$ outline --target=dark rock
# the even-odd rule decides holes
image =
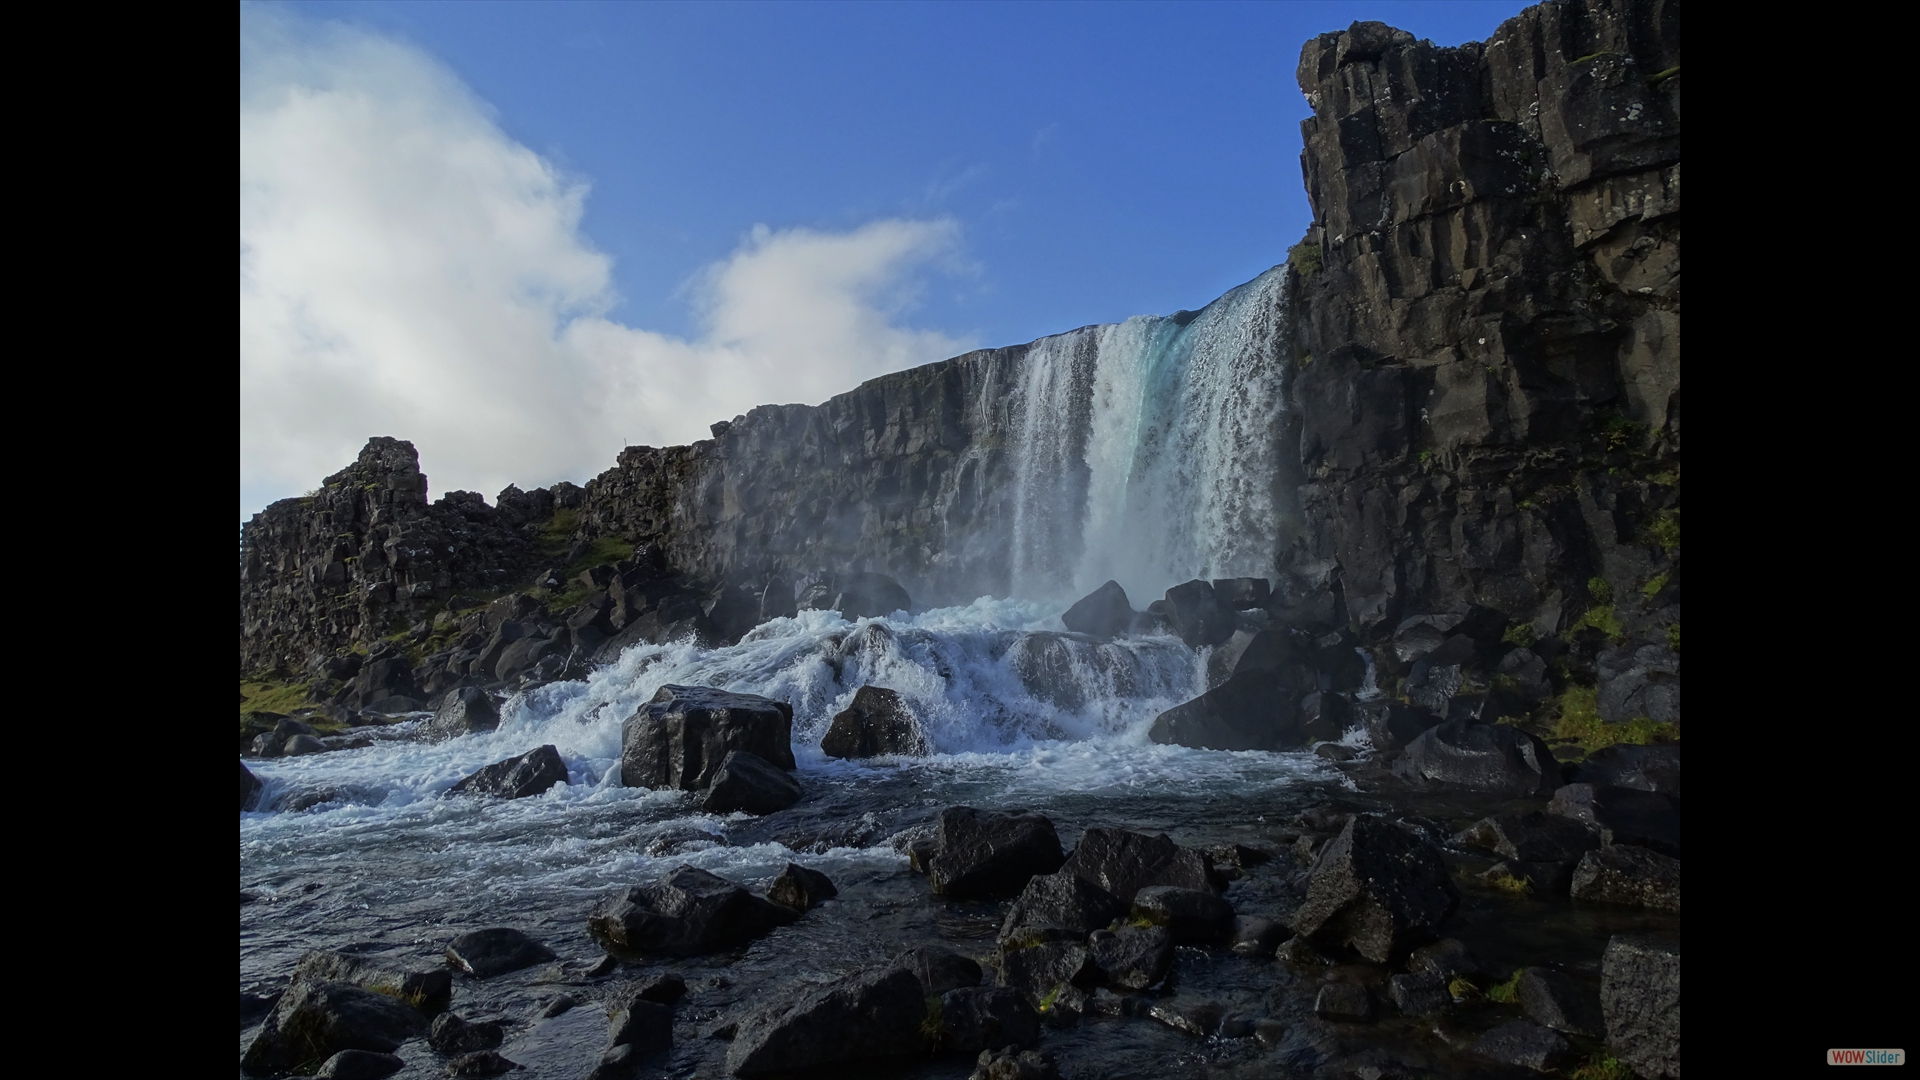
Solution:
[[[449,962],[477,978],[489,978],[555,959],[555,954],[545,946],[517,930],[501,927],[470,932],[457,937],[447,946],[446,953]]]
[[[1680,861],[1641,847],[1615,845],[1589,852],[1582,858],[1572,877],[1571,894],[1575,900],[1630,905],[1680,913]]]
[[[1506,859],[1536,862],[1573,863],[1585,852],[1600,846],[1600,839],[1582,823],[1567,817],[1536,811],[1523,813],[1511,812],[1494,815],[1481,820],[1460,835],[1461,841],[1472,846],[1493,850]]]
[[[1152,886],[1138,890],[1132,902],[1133,917],[1168,928],[1176,944],[1215,944],[1225,937],[1232,927],[1234,918],[1233,908],[1211,889],[1195,889],[1172,886]]]
[[[1091,963],[1106,984],[1125,990],[1145,990],[1161,983],[1170,973],[1175,956],[1174,937],[1165,927],[1124,925],[1111,932],[1093,934],[1088,946]]]
[[[1209,1000],[1184,997],[1176,997],[1169,1000],[1156,1001],[1148,1009],[1148,1015],[1159,1022],[1189,1035],[1201,1038],[1211,1038],[1218,1032],[1226,1011],[1219,1003]]]
[[[1365,710],[1366,726],[1375,749],[1385,754],[1399,753],[1422,734],[1439,724],[1442,720],[1427,709],[1398,702],[1384,702]]]
[[[1424,973],[1394,974],[1389,981],[1391,999],[1403,1016],[1426,1016],[1444,1011],[1453,1002],[1448,987],[1449,980],[1439,975]]]
[[[281,751],[284,756],[295,756],[324,752],[329,748],[315,736],[303,734],[298,734],[287,739]]]
[[[595,906],[588,918],[588,931],[611,955],[689,955],[720,949],[752,939],[798,918],[797,911],[753,895],[743,888],[703,870],[683,865],[651,884],[631,887]]]
[[[1601,1000],[1609,1051],[1642,1078],[1680,1077],[1680,951],[1678,938],[1663,935],[1623,934],[1611,938],[1602,960]]]
[[[1166,611],[1172,630],[1193,649],[1221,644],[1231,636],[1236,626],[1232,610],[1221,605],[1215,597],[1211,584],[1203,580],[1193,580],[1169,589],[1166,594]]]
[[[284,748],[292,738],[303,735],[314,736],[318,734],[315,729],[300,720],[289,717],[278,720],[272,731],[256,738],[252,746],[252,753],[265,757],[279,756],[284,753]]]
[[[631,1046],[641,1056],[670,1050],[672,1043],[673,1012],[671,1005],[644,998],[637,987],[608,998],[608,1046]]]
[[[1091,931],[1105,926],[1126,913],[1126,907],[1104,889],[1069,871],[1033,876],[1009,911],[998,937],[1001,946],[1053,940],[1081,941]]]
[[[1504,1064],[1526,1068],[1539,1072],[1552,1071],[1571,1057],[1572,1048],[1565,1038],[1555,1032],[1530,1021],[1516,1020],[1501,1025],[1484,1034],[1473,1046],[1473,1053]]]
[[[1295,934],[1323,944],[1348,946],[1375,963],[1386,963],[1390,957],[1432,939],[1457,902],[1457,894],[1435,847],[1408,830],[1369,815],[1355,815],[1318,856],[1310,876],[1307,898],[1292,918]]]
[[[1136,894],[1143,888],[1162,885],[1217,891],[1209,859],[1204,853],[1177,845],[1163,834],[1154,836],[1118,829],[1089,828],[1062,869],[1103,889],[1122,904],[1131,905]]]
[[[370,989],[397,991],[397,996],[415,1005],[426,1015],[431,1016],[445,1009],[451,1000],[452,974],[443,966],[417,967],[412,959],[386,953],[377,947],[351,946],[347,949],[310,951],[302,956],[295,967],[295,977],[311,980],[347,983]]]
[[[1631,788],[1598,787],[1587,783],[1574,783],[1558,788],[1549,804],[1547,813],[1592,828],[1606,845],[1621,844],[1649,847],[1675,857],[1680,855],[1680,814],[1677,805],[1665,795]]]
[[[313,1075],[318,1080],[384,1080],[404,1067],[403,1059],[393,1054],[351,1049],[341,1051],[328,1058]]]
[[[983,972],[978,962],[953,950],[938,946],[921,946],[905,952],[893,962],[893,966],[913,973],[928,997],[938,997],[954,989],[979,986],[983,977]]]
[[[1530,967],[1523,970],[1516,988],[1518,999],[1527,1016],[1535,1022],[1553,1030],[1582,1036],[1601,1037],[1606,1033],[1599,995],[1596,989],[1563,973],[1542,967]]]
[[[1101,972],[1093,964],[1087,947],[1073,942],[1050,942],[1005,952],[1001,958],[1001,980],[1004,985],[1018,989],[1035,1008],[1042,1010],[1063,986],[1085,987],[1098,981]]]
[[[1093,592],[1075,603],[1063,614],[1062,621],[1068,630],[1097,637],[1110,638],[1127,633],[1132,627],[1136,617],[1124,589],[1115,581],[1109,580]]]
[[[795,768],[791,747],[791,706],[755,695],[737,694],[711,688],[667,685],[624,723],[622,742],[622,783],[628,786],[702,791],[730,750],[745,750],[784,770]]]
[[[909,594],[896,580],[884,574],[867,572],[861,572],[849,576],[841,581],[839,593],[830,605],[848,619],[890,615],[897,611],[911,611],[912,604]]]
[[[1230,950],[1238,955],[1255,956],[1270,956],[1279,943],[1289,932],[1285,925],[1275,920],[1256,916],[1236,916],[1233,921]]]
[[[1240,578],[1216,579],[1211,582],[1214,598],[1217,604],[1230,610],[1239,611],[1265,608],[1271,599],[1271,582],[1264,578],[1242,577]]]
[[[619,961],[614,957],[609,955],[602,957],[586,969],[585,974],[591,978],[600,978],[611,974],[619,968]]]
[[[518,1064],[504,1057],[495,1050],[485,1050],[459,1055],[448,1062],[447,1075],[455,1077],[488,1077],[501,1075],[522,1068]]]
[[[242,762],[240,766],[240,811],[245,812],[254,808],[264,788],[264,783],[252,774]]]
[[[907,843],[907,851],[910,867],[913,872],[925,875],[929,870],[931,858],[937,849],[937,841],[931,836],[916,837]]]
[[[976,1061],[976,1068],[968,1080],[1060,1080],[1060,1074],[1051,1055],[1043,1052],[1029,1050],[1016,1052],[1009,1049],[1000,1051],[983,1050]]]
[[[240,1070],[251,1076],[265,1076],[285,1072],[305,1062],[323,1060],[343,1050],[362,1050],[385,1054],[393,1051],[402,1043],[425,1033],[428,1025],[425,1017],[416,1009],[394,997],[344,983],[296,978],[282,995],[243,1057]]]
[[[975,1054],[985,1050],[1028,1047],[1038,1042],[1041,1034],[1041,1017],[1016,990],[1006,987],[971,986],[952,989],[940,996],[940,1043],[943,1049],[960,1054]]]
[[[544,794],[555,785],[568,783],[568,772],[554,745],[547,744],[525,754],[486,766],[457,783],[448,791],[448,795],[488,795],[511,799]]]
[[[1552,695],[1552,686],[1548,675],[1546,662],[1532,650],[1524,648],[1516,648],[1501,658],[1496,667],[1496,674],[1514,680],[1514,685],[1525,704],[1532,704],[1543,701]]]
[[[504,1040],[504,1020],[470,1022],[451,1012],[443,1012],[434,1020],[429,1033],[429,1044],[435,1051],[448,1056],[498,1048]]]
[[[687,993],[684,977],[674,972],[665,972],[648,976],[626,986],[613,997],[624,999],[629,998],[667,1006],[671,1006]]]
[[[435,713],[428,726],[429,734],[442,738],[494,730],[498,727],[500,720],[498,709],[490,696],[479,687],[467,686],[451,691]]]
[[[638,1076],[646,1056],[633,1044],[622,1044],[609,1047],[591,1072],[587,1075],[587,1080],[632,1080]]]
[[[1371,996],[1365,986],[1347,982],[1334,982],[1323,985],[1314,1002],[1314,1013],[1322,1019],[1341,1022],[1362,1023],[1370,1021],[1373,1016],[1373,1005]]]
[[[1464,616],[1456,612],[1409,616],[1394,629],[1391,639],[1394,655],[1403,663],[1409,663],[1436,650],[1463,620]]]
[[[736,750],[727,753],[712,776],[711,784],[701,806],[708,812],[718,814],[742,811],[756,815],[770,814],[786,808],[799,800],[804,792],[796,779],[751,752]]]
[[[924,1052],[928,1042],[922,1030],[928,1009],[918,980],[909,971],[893,968],[857,972],[820,987],[806,988],[743,1019],[726,1056],[727,1071],[733,1075],[746,1076]]]
[[[1408,967],[1412,973],[1435,975],[1445,983],[1459,977],[1480,974],[1485,970],[1477,956],[1462,942],[1453,938],[1444,938],[1412,950],[1409,956]]]
[[[1343,695],[1330,691],[1315,691],[1302,698],[1299,707],[1299,722],[1302,733],[1309,740],[1331,741],[1340,739],[1355,723],[1354,713],[1350,702]]]
[[[899,694],[892,690],[869,685],[859,690],[849,708],[835,715],[820,745],[824,754],[838,758],[865,758],[885,755],[926,756],[932,749],[924,729]]]
[[[1603,650],[1596,659],[1598,692],[1596,706],[1602,721],[1621,722],[1642,717],[1663,723],[1680,720],[1680,657],[1665,644],[1642,644]]]
[[[533,1015],[536,1020],[550,1019],[565,1014],[580,1004],[573,996],[565,993],[559,993],[543,1001],[535,1010]]]
[[[1275,951],[1275,957],[1279,962],[1306,967],[1322,967],[1330,963],[1330,959],[1318,950],[1313,944],[1303,937],[1295,936],[1281,943]]]
[[[1409,743],[1395,770],[1410,779],[1461,786],[1479,791],[1512,796],[1547,796],[1559,783],[1559,765],[1544,742],[1529,733],[1510,726],[1450,722],[1430,729]]]
[[[1335,762],[1346,762],[1354,760],[1358,755],[1352,748],[1336,742],[1324,742],[1315,747],[1314,752],[1316,756]]]
[[[1223,683],[1196,698],[1159,714],[1148,733],[1153,742],[1219,750],[1282,750],[1299,746],[1308,738],[1300,726],[1298,702],[1275,671],[1260,669],[1236,672]]]
[[[1022,891],[1032,876],[1057,872],[1066,860],[1050,819],[1035,813],[1006,814],[977,810],[970,807],[951,807],[942,811],[936,822],[936,849],[929,861],[929,880],[934,892],[960,899],[981,899],[1013,896]]]
[[[782,873],[774,879],[767,891],[767,900],[804,912],[837,895],[837,889],[825,874],[789,862]]]
[[[1573,782],[1640,790],[1681,798],[1681,746],[1676,743],[1647,746],[1622,744],[1606,747],[1589,755],[1576,765]]]

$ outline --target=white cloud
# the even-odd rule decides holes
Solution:
[[[876,375],[958,354],[971,342],[900,325],[925,269],[957,266],[959,230],[951,221],[883,220],[840,234],[756,226],[733,254],[696,277],[691,293],[706,329],[690,341],[611,321],[611,263],[578,231],[587,188],[500,131],[489,110],[448,70],[414,48],[368,33],[250,7],[242,14],[240,280],[242,514],[303,490],[349,462],[368,436],[393,435],[414,441],[435,493],[585,479],[610,465],[622,441],[667,445],[707,437],[707,425],[763,403],[817,402]]]

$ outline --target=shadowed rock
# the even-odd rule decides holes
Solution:
[[[1681,826],[1678,805],[1666,795],[1624,787],[1601,787],[1587,783],[1574,783],[1558,788],[1548,806],[1548,813],[1591,827],[1605,844],[1623,844],[1648,847],[1675,857],[1680,856]]]
[[[356,945],[337,950],[315,950],[302,955],[295,968],[295,978],[346,983],[370,989],[375,988],[397,992],[397,996],[413,1004],[429,1017],[446,1008],[451,998],[452,974],[443,966],[419,967],[411,959],[387,954],[381,946]]]
[[[1075,942],[1050,942],[1006,952],[1001,956],[1001,980],[1003,984],[1018,989],[1035,1008],[1039,1008],[1064,986],[1091,986],[1100,979],[1099,969],[1092,964],[1089,948]]]
[[[328,1058],[314,1074],[315,1080],[384,1080],[404,1067],[404,1062],[398,1055],[360,1050],[343,1050]]]
[[[949,1052],[972,1055],[984,1050],[1028,1047],[1040,1040],[1041,1018],[1018,991],[1008,987],[973,987],[954,988],[940,996],[940,1046]]]
[[[743,888],[706,871],[683,865],[651,884],[631,887],[597,905],[587,918],[589,934],[613,955],[689,955],[716,950],[747,941],[798,918],[798,911],[753,895]]]
[[[835,758],[865,758],[886,755],[924,756],[930,752],[930,743],[923,728],[899,694],[890,689],[869,685],[861,688],[848,708],[835,715],[821,743],[822,753]]]
[[[1127,633],[1131,629],[1136,615],[1123,588],[1115,581],[1109,580],[1092,593],[1080,599],[1063,614],[1062,621],[1068,630],[1093,636],[1109,638]]]
[[[1540,1072],[1553,1070],[1571,1057],[1572,1048],[1565,1038],[1549,1029],[1527,1020],[1516,1020],[1501,1025],[1484,1034],[1473,1046],[1474,1053],[1491,1060]]]
[[[1577,981],[1564,973],[1543,967],[1530,967],[1523,970],[1516,988],[1518,1000],[1529,1018],[1550,1029],[1576,1035],[1599,1037],[1606,1033],[1598,992],[1589,984]]]
[[[1679,913],[1681,909],[1680,888],[1680,861],[1641,847],[1616,845],[1588,852],[1575,869],[1571,884],[1572,897],[1577,900],[1638,906]]]
[[[1543,740],[1512,726],[1453,721],[1431,728],[1410,742],[1394,771],[1407,778],[1464,787],[1485,792],[1514,796],[1547,796],[1560,784],[1559,765]]]
[[[1318,856],[1309,883],[1308,896],[1293,918],[1295,934],[1321,944],[1350,947],[1371,962],[1385,963],[1395,954],[1432,939],[1457,904],[1457,894],[1436,849],[1407,830],[1369,815],[1355,815]]]
[[[1121,829],[1089,828],[1062,869],[1103,889],[1121,903],[1131,905],[1136,894],[1143,888],[1161,885],[1218,892],[1209,859],[1204,853],[1177,845],[1164,834],[1153,836]]]
[[[1647,745],[1618,744],[1595,751],[1578,764],[1572,777],[1575,782],[1660,793],[1678,798],[1682,795],[1681,780],[1681,748],[1679,744]]]
[[[784,770],[795,768],[791,747],[791,706],[755,695],[733,693],[712,688],[668,685],[624,723],[622,739],[622,784],[633,787],[705,790],[729,751],[745,750]]]
[[[1680,950],[1678,938],[1661,935],[1621,934],[1610,940],[1602,960],[1601,1000],[1609,1051],[1640,1077],[1680,1077]]]
[[[447,791],[449,795],[487,795],[513,799],[543,794],[557,784],[565,784],[568,780],[567,769],[554,744],[547,744],[525,754],[486,766],[460,781]]]
[[[1511,812],[1494,815],[1481,820],[1460,835],[1460,841],[1472,846],[1493,850],[1506,859],[1533,862],[1574,863],[1586,852],[1600,846],[1600,839],[1583,824],[1567,817],[1535,811],[1525,813]]]
[[[515,929],[500,927],[475,931],[458,936],[447,946],[446,953],[449,962],[477,978],[489,978],[555,959],[555,954],[544,945]]]
[[[907,951],[894,960],[893,966],[913,973],[928,997],[937,997],[958,988],[979,986],[984,973],[978,962],[953,950],[940,946],[922,946]]]
[[[891,577],[881,573],[861,572],[842,578],[838,594],[830,606],[837,610],[847,619],[891,615],[894,611],[910,611],[912,604],[908,591]]]
[[[1018,895],[1032,876],[1057,872],[1066,859],[1050,819],[1035,813],[1006,814],[977,810],[970,807],[952,807],[942,811],[935,826],[935,850],[929,860],[928,877],[934,892],[957,898],[984,899]]]
[[[1153,742],[1219,750],[1281,750],[1302,746],[1307,736],[1300,726],[1297,697],[1278,671],[1264,669],[1237,671],[1216,688],[1158,715],[1148,733]]]
[[[802,797],[803,791],[796,779],[750,751],[730,750],[715,773],[701,807],[709,813],[727,813],[741,811],[757,815],[771,814],[790,806]]]
[[[1171,970],[1175,955],[1173,935],[1163,926],[1145,926],[1124,925],[1111,932],[1097,932],[1091,936],[1088,946],[1091,962],[1103,982],[1124,990],[1145,990],[1163,981]]]
[[[266,1076],[289,1071],[302,1063],[327,1058],[345,1049],[389,1054],[401,1044],[426,1032],[428,1023],[423,1013],[396,998],[344,983],[296,978],[282,995],[243,1058],[240,1070],[251,1076]]]
[[[837,894],[837,889],[823,873],[789,862],[780,875],[770,884],[766,895],[770,901],[804,912]]]
[[[445,1012],[435,1019],[429,1033],[429,1045],[437,1052],[450,1056],[498,1048],[504,1040],[504,1021],[497,1020],[470,1022],[451,1012]]]
[[[1232,906],[1210,889],[1196,889],[1173,886],[1150,886],[1139,890],[1133,899],[1132,912],[1136,918],[1167,928],[1176,944],[1214,944],[1226,936],[1232,926],[1234,915]]]
[[[264,783],[248,770],[242,761],[240,767],[240,811],[244,812],[254,808],[264,787]]]
[[[445,738],[497,729],[500,720],[498,709],[490,696],[482,688],[470,686],[459,688],[449,693],[428,725],[428,732],[435,737]]]
[[[801,989],[741,1020],[725,1060],[729,1074],[748,1076],[925,1052],[928,1042],[922,1030],[928,1011],[921,985],[911,972],[897,968],[853,972],[824,986]]]
[[[1126,906],[1105,890],[1083,878],[1066,871],[1033,876],[1009,911],[998,937],[1000,944],[1029,944],[1051,940],[1082,941],[1090,931],[1104,927],[1126,913]]]

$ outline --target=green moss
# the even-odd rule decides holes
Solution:
[[[1680,76],[1681,68],[1679,64],[1649,76],[1647,80],[1650,85],[1657,86],[1672,78]]]
[[[1603,50],[1574,59],[1571,64],[1576,65],[1603,57],[1617,54]]]
[[[1642,587],[1641,592],[1644,598],[1649,601],[1653,600],[1666,585],[1670,579],[1670,573],[1661,573],[1653,577]]]
[[[1636,718],[1623,723],[1612,723],[1602,720],[1597,713],[1597,690],[1591,687],[1575,686],[1567,689],[1557,701],[1558,714],[1553,730],[1555,737],[1573,742],[1584,754],[1615,744],[1647,745],[1679,741],[1680,731],[1677,724],[1655,722],[1648,718]]]
[[[1576,1067],[1568,1073],[1568,1080],[1632,1080],[1634,1074],[1629,1068],[1616,1059],[1601,1052],[1595,1052],[1587,1061]]]
[[[1503,642],[1523,648],[1530,648],[1536,643],[1537,635],[1533,625],[1526,623],[1514,623],[1507,628],[1502,638]]]
[[[1449,982],[1447,989],[1456,1002],[1464,1002],[1478,995],[1480,990],[1473,981],[1464,977],[1458,977]]]
[[[1038,1004],[1038,1011],[1044,1014],[1050,1011],[1064,988],[1064,983],[1046,993],[1040,1000]]]
[[[1611,604],[1614,599],[1613,591],[1610,585],[1604,578],[1595,576],[1587,581],[1587,590],[1594,601],[1599,604]]]
[[[1323,256],[1319,245],[1304,240],[1289,249],[1287,262],[1302,281],[1309,281],[1323,269]]]
[[[1658,513],[1647,531],[1651,540],[1667,551],[1672,551],[1680,546],[1680,511],[1676,508]]]
[[[259,712],[289,713],[308,704],[311,682],[246,682],[240,683],[241,704],[240,713]]]
[[[1670,646],[1676,653],[1680,651],[1680,624],[1676,622],[1667,626],[1667,639]]]
[[[418,990],[409,992],[396,985],[388,983],[376,983],[366,987],[373,992],[398,999],[418,1009],[423,1007],[426,999],[424,992]]]
[[[922,1037],[929,1043],[937,1045],[947,1037],[947,1028],[943,1017],[942,999],[937,996],[930,996],[925,998],[926,1011],[920,1029]]]
[[[1499,873],[1482,878],[1489,885],[1496,889],[1517,895],[1528,895],[1532,893],[1531,883],[1515,877],[1503,870]]]
[[[1601,631],[1611,641],[1618,642],[1624,638],[1624,629],[1618,619],[1613,604],[1601,604],[1588,609],[1569,630],[1574,631],[1589,627]]]
[[[1490,1001],[1506,1004],[1514,1003],[1517,999],[1517,987],[1524,969],[1516,969],[1510,977],[1505,981],[1489,988],[1486,995]]]

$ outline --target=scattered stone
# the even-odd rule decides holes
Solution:
[[[835,715],[821,743],[822,753],[834,758],[868,758],[885,755],[926,756],[932,748],[923,727],[900,695],[894,690],[868,685],[860,688],[848,708]]]
[[[448,791],[448,795],[489,795],[512,799],[544,794],[555,785],[568,783],[567,769],[555,746],[547,744],[525,754],[486,766],[457,783]]]
[[[423,968],[412,966],[412,961],[364,946],[349,946],[340,950],[316,950],[303,955],[296,965],[295,978],[348,983],[369,989],[397,990],[397,996],[415,1006],[428,1016],[433,1016],[446,1008],[451,999],[452,973],[442,967]]]
[[[1444,1011],[1452,1002],[1448,987],[1449,978],[1429,973],[1406,973],[1391,976],[1389,982],[1391,1000],[1404,1016],[1424,1016]]]
[[[1086,1015],[1110,1018],[1115,1018],[1132,1015],[1134,998],[1118,993],[1103,987],[1090,992],[1086,1008]]]
[[[435,713],[427,728],[429,734],[440,739],[497,729],[500,719],[497,706],[489,695],[480,687],[469,686],[458,688],[450,692]]]
[[[979,986],[984,974],[980,964],[971,958],[941,946],[922,946],[907,951],[894,961],[893,966],[913,973],[928,997],[937,997],[955,989]]]
[[[1604,787],[1578,781],[1558,788],[1549,804],[1547,813],[1592,826],[1603,843],[1649,847],[1675,857],[1680,856],[1680,812],[1674,801],[1664,794],[1624,787]]]
[[[1362,1023],[1370,1021],[1373,1016],[1373,1005],[1371,996],[1365,986],[1347,982],[1332,982],[1324,985],[1317,995],[1314,1006],[1315,1014],[1322,1019],[1341,1022]]]
[[[240,767],[240,811],[245,812],[254,808],[264,787],[264,782],[260,780],[241,762]]]
[[[751,752],[736,750],[728,752],[713,775],[709,789],[702,805],[705,811],[717,814],[741,811],[756,815],[771,814],[792,805],[803,796],[801,785],[790,775]]]
[[[776,877],[767,890],[767,900],[804,912],[837,894],[837,889],[824,874],[789,862],[780,875]]]
[[[521,1069],[520,1065],[504,1057],[493,1049],[459,1055],[450,1061],[447,1069],[448,1075],[455,1077],[490,1077]]]
[[[450,962],[477,978],[489,978],[555,959],[555,954],[545,946],[517,930],[503,927],[485,929],[460,935],[447,946],[446,955]]]
[[[1202,1038],[1210,1038],[1218,1031],[1224,1016],[1224,1008],[1216,1001],[1176,997],[1155,1002],[1148,1009],[1148,1015],[1166,1025],[1190,1035]]]
[[[1454,938],[1444,938],[1410,951],[1407,965],[1411,972],[1436,976],[1446,983],[1461,976],[1481,974],[1485,969],[1481,962],[1464,943]]]
[[[743,1076],[924,1052],[928,1042],[923,1030],[928,1008],[918,979],[910,972],[899,968],[859,971],[819,987],[807,987],[741,1020],[726,1058],[728,1073]]]
[[[1234,915],[1231,905],[1211,890],[1193,889],[1174,886],[1151,886],[1138,891],[1133,899],[1132,912],[1135,917],[1168,928],[1176,944],[1214,944],[1232,929]]]
[[[1001,979],[1003,984],[1018,989],[1035,1008],[1044,1012],[1061,987],[1072,985],[1087,986],[1099,981],[1099,969],[1094,966],[1088,947],[1072,942],[1051,942],[1005,952],[1001,959]]]
[[[1468,845],[1493,850],[1506,859],[1530,862],[1574,863],[1586,852],[1600,846],[1600,839],[1583,824],[1569,817],[1534,811],[1523,813],[1513,812],[1497,814],[1481,820],[1461,834],[1460,840]]]
[[[1009,911],[998,937],[999,944],[1032,944],[1044,941],[1079,941],[1092,931],[1106,926],[1126,913],[1126,907],[1107,891],[1083,878],[1063,870],[1032,877]]]
[[[958,899],[994,899],[1018,895],[1033,876],[1058,872],[1066,860],[1051,820],[1037,813],[1003,814],[961,806],[943,810],[936,821],[935,852],[929,860],[929,880],[934,892]]]
[[[1562,1035],[1528,1020],[1516,1020],[1501,1025],[1484,1034],[1473,1046],[1474,1053],[1498,1062],[1542,1072],[1553,1070],[1571,1057],[1572,1047]]]
[[[1576,900],[1622,904],[1680,913],[1680,861],[1645,848],[1626,846],[1610,846],[1587,853],[1573,873],[1571,893]]]
[[[395,1054],[350,1049],[341,1051],[328,1058],[313,1075],[318,1080],[382,1080],[404,1068],[404,1061]]]
[[[1679,798],[1681,794],[1681,745],[1676,743],[1648,746],[1619,744],[1595,751],[1578,764],[1572,778],[1574,782],[1652,792]]]
[[[443,1012],[434,1020],[429,1033],[429,1045],[437,1052],[450,1056],[500,1047],[504,1040],[504,1020],[470,1022],[451,1012]]]
[[[1602,959],[1601,1001],[1609,1050],[1640,1077],[1680,1077],[1680,950],[1678,938],[1665,935],[1621,934],[1611,939]]]
[[[1547,1028],[1570,1034],[1599,1037],[1606,1033],[1599,995],[1596,989],[1563,973],[1542,967],[1530,967],[1523,970],[1516,989],[1519,1002],[1529,1018]]]
[[[1560,782],[1559,765],[1542,739],[1513,726],[1452,721],[1433,727],[1410,742],[1395,771],[1408,778],[1467,787],[1479,791],[1512,796],[1547,796]]]
[[[800,917],[797,910],[769,901],[704,870],[683,864],[652,884],[631,887],[597,904],[587,919],[589,934],[612,954],[692,955],[743,943]]]
[[[622,783],[630,787],[669,788],[693,791],[706,789],[729,751],[745,749],[782,770],[795,769],[791,748],[791,706],[755,695],[738,694],[711,688],[667,685],[624,723],[622,741]]]
[[[977,1060],[975,1070],[968,1080],[1060,1080],[1060,1075],[1051,1054],[1030,1050],[1016,1052],[1008,1049],[1000,1051],[983,1050]]]
[[[1217,891],[1209,859],[1204,853],[1177,845],[1163,834],[1152,836],[1120,829],[1088,828],[1074,852],[1061,869],[1083,878],[1111,894],[1120,903],[1129,905],[1142,888],[1161,885]]]
[[[1166,928],[1161,926],[1142,927],[1125,925],[1111,932],[1097,932],[1091,936],[1088,947],[1091,962],[1102,980],[1109,985],[1131,991],[1146,990],[1161,983],[1171,971],[1175,956],[1174,937]]]
[[[1434,846],[1403,828],[1369,815],[1355,815],[1319,855],[1310,876],[1307,899],[1293,916],[1295,934],[1326,944],[1348,946],[1375,963],[1386,963],[1390,956],[1431,939],[1457,904],[1457,893]]]
[[[1289,932],[1286,926],[1276,920],[1255,916],[1236,916],[1233,920],[1230,950],[1236,954],[1248,956],[1269,956]]]
[[[983,1050],[1028,1047],[1040,1040],[1042,1019],[1019,992],[1007,987],[966,986],[952,989],[940,995],[939,1008],[940,1041],[943,1048],[957,1053],[973,1054]]]
[[[364,1050],[382,1054],[391,1053],[407,1040],[425,1034],[428,1021],[418,1010],[394,997],[344,983],[296,978],[282,995],[242,1059],[241,1070],[250,1076],[266,1076],[288,1071],[304,1062],[327,1058],[343,1050]]]
[[[1078,601],[1063,614],[1062,621],[1068,630],[1103,638],[1110,638],[1127,633],[1133,625],[1136,615],[1123,588],[1115,581],[1109,580],[1092,593]]]

